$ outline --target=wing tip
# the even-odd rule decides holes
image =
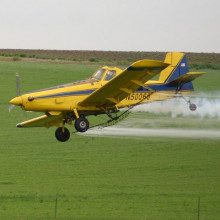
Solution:
[[[18,123],[16,126],[16,127],[21,128],[22,127],[21,123]]]
[[[169,64],[161,61],[153,60],[148,60],[144,59],[146,60],[141,60],[137,61],[129,66],[127,69],[128,70],[141,70],[139,71],[148,70],[162,70],[166,68],[166,67],[170,65]]]

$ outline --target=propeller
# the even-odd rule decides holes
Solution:
[[[8,111],[9,109],[9,114],[14,108],[16,106],[12,104],[10,105]]]
[[[20,73],[16,72],[16,94],[18,98],[21,94],[20,91],[20,79],[19,74]],[[9,112],[11,112],[14,108],[16,105],[12,104],[9,106]],[[24,116],[27,120],[28,118],[26,111],[23,111]]]
[[[20,80],[19,75],[20,74],[16,73],[16,88],[17,96],[20,96]]]
[[[16,72],[16,93],[17,97],[20,96],[20,80],[18,72]],[[9,107],[9,112],[10,112],[14,109],[15,105],[11,104]]]

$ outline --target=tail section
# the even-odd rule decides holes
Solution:
[[[171,85],[176,85],[185,84],[190,82],[200,76],[204,74],[204,72],[189,72],[187,73],[183,75],[182,75],[174,80],[168,83]]]
[[[171,53],[167,53],[165,58],[164,62],[170,64],[166,69],[161,72],[159,79],[159,81],[166,83],[169,83],[183,75],[189,72],[189,70],[185,54],[184,53],[174,52],[169,52]]]
[[[165,60],[164,62],[169,64],[169,66],[160,73],[159,81],[163,82],[164,84],[177,86],[178,90],[193,90],[193,86],[191,81],[205,73],[201,72],[189,72],[189,70],[185,54],[183,53],[175,52],[171,52],[166,54]]]

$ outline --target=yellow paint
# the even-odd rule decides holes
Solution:
[[[118,104],[119,103],[118,100],[117,100],[114,98],[105,98],[108,100],[112,102],[113,103]]]
[[[61,115],[63,113],[59,111],[51,111],[47,113],[49,113],[49,114],[54,116],[59,115]]]
[[[159,80],[160,81],[163,83],[168,79],[170,75],[172,75],[173,72],[175,68],[183,57],[184,55],[184,53],[170,52],[171,53],[167,53],[165,58],[164,62],[170,64],[166,69],[162,70],[160,75]]]
[[[136,80],[131,80],[131,82],[139,86],[145,87],[144,86],[145,84],[140,81]]]
[[[65,99],[63,98],[56,98],[55,101],[56,104],[60,104],[65,102]]]
[[[75,115],[78,120],[79,116],[77,109],[74,108],[73,110],[74,110]]]

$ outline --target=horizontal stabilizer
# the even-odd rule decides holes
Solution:
[[[187,73],[183,75],[182,75],[174,80],[168,83],[170,85],[174,85],[182,83],[185,83],[183,84],[190,82],[200,76],[204,74],[204,72],[189,72]]]

